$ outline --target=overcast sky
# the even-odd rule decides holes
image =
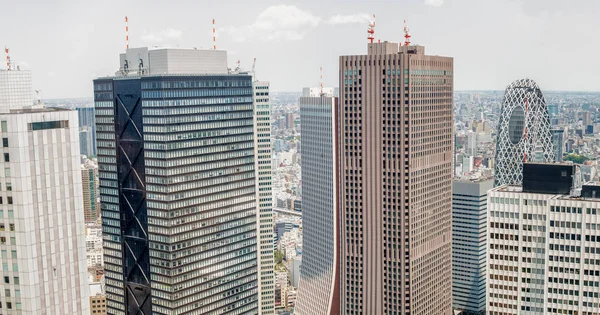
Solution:
[[[403,38],[402,23],[407,18],[414,43],[426,46],[426,53],[455,57],[455,89],[460,90],[502,90],[512,81],[526,76],[537,81],[543,90],[600,91],[600,38],[600,0],[364,0],[312,0],[308,1],[232,0],[110,0],[94,1],[72,0],[22,0],[16,1],[0,0],[3,14],[0,20],[0,44],[10,47],[12,60],[33,72],[35,89],[42,89],[42,98],[92,97],[92,78],[113,74],[118,67],[118,54],[125,50],[124,15],[129,16],[130,46],[195,47],[212,48],[211,22],[214,17],[217,23],[218,49],[228,49],[230,66],[240,59],[243,68],[251,69],[253,57],[257,58],[258,79],[271,81],[273,91],[300,91],[303,86],[317,86],[319,79],[319,67],[323,66],[325,86],[337,86],[337,65],[339,55],[366,54],[367,21],[370,14],[377,14],[376,39],[400,42]]]

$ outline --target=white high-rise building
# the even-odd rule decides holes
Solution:
[[[89,287],[87,281],[86,254],[77,115],[77,111],[45,108],[41,105],[33,106],[31,76],[28,71],[10,70],[0,72],[0,137],[2,141],[0,163],[0,262],[2,266],[0,274],[3,280],[0,285],[0,314],[89,314]]]
[[[596,182],[577,187],[577,170],[574,165],[556,164],[524,164],[523,185],[503,185],[489,191],[488,241],[487,250],[488,259],[487,294],[487,314],[565,314],[596,315],[600,313],[599,285],[600,281],[600,187]]]

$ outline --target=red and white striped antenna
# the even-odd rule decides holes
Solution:
[[[320,90],[320,96],[323,96],[323,84],[322,80],[323,76],[322,71],[322,67],[320,67],[320,84],[319,82]]]
[[[405,36],[404,34],[405,40],[405,46],[409,46],[411,42],[411,40],[410,42],[411,37],[408,25],[407,24],[406,20],[404,20],[404,30]]]
[[[5,47],[6,59],[6,64],[7,70],[11,70],[11,65],[9,53],[9,48]]]
[[[215,50],[217,49],[216,42],[216,32],[215,19],[213,19],[212,21],[212,25],[213,41],[213,49]]]
[[[126,49],[129,49],[129,35],[128,22],[128,18],[129,17],[125,16],[125,23],[126,39]]]
[[[368,40],[371,42],[369,43],[373,43],[374,39],[375,28],[376,24],[375,20],[375,16],[373,13],[372,18],[371,20],[370,20],[367,32],[368,34]]]

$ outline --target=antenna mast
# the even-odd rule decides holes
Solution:
[[[404,30],[405,36],[404,34],[405,40],[405,46],[409,46],[411,42],[410,43],[411,36],[409,30],[409,28],[407,24],[406,20],[404,20]]]
[[[257,57],[254,57],[252,69],[252,73],[256,74],[255,73],[256,58]]]
[[[323,79],[322,71],[322,67],[320,67],[320,84],[319,82],[320,90],[320,96],[321,96],[325,95],[323,93],[323,86],[322,77]]]
[[[373,43],[374,39],[375,27],[376,25],[375,20],[375,16],[373,13],[372,18],[371,20],[370,20],[367,32],[368,34],[368,40],[371,42],[369,43]]]
[[[11,65],[9,53],[9,48],[5,47],[6,59],[6,66],[8,71],[12,70],[11,69]]]
[[[126,39],[126,49],[129,49],[129,35],[128,22],[128,18],[129,17],[125,16],[125,23]]]
[[[212,24],[213,41],[213,49],[215,50],[217,49],[216,42],[216,31],[215,20],[213,17]]]

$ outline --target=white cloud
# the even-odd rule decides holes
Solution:
[[[308,29],[316,27],[319,23],[321,18],[310,13],[302,10],[293,5],[275,5],[269,7],[260,14],[252,24],[236,27],[227,27],[220,29],[225,33],[232,37],[235,41],[241,42],[253,39],[266,40],[283,40],[294,41],[303,39],[308,32]]]
[[[181,37],[183,31],[179,30],[170,28],[161,31],[157,33],[146,33],[146,32],[143,34],[141,39],[144,41],[157,43],[165,40],[172,39],[177,39]]]
[[[333,16],[327,20],[328,25],[329,24],[335,25],[342,24],[366,24],[370,21],[371,17],[371,15],[362,13],[364,14],[341,15],[337,15]]]
[[[444,4],[444,0],[425,0],[425,4],[429,6],[438,7],[442,6]]]

